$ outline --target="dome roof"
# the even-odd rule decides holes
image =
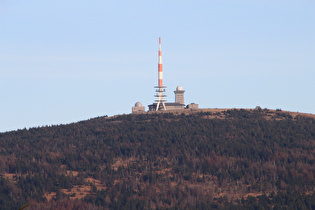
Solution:
[[[177,86],[176,91],[182,91],[183,90],[182,86]]]
[[[142,103],[138,102],[136,102],[135,105],[135,107],[141,107],[142,105]]]

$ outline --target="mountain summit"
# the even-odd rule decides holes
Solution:
[[[0,168],[2,176],[0,180],[0,209],[20,208],[29,202],[32,209],[162,209],[168,208],[177,209],[265,208],[291,207],[301,209],[311,209],[315,207],[315,176],[315,122],[314,115],[309,115],[264,109],[247,110],[230,109],[232,110],[201,110],[197,112],[176,112],[121,115],[112,117],[100,117],[72,124],[19,130],[0,134]]]

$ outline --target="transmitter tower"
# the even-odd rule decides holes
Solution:
[[[161,42],[161,38],[159,38],[159,47],[158,56],[158,86],[153,87],[156,88],[156,92],[155,97],[158,99],[154,100],[157,102],[156,111],[161,110],[166,110],[165,101],[167,101],[163,98],[166,97],[165,92],[165,90],[166,86],[163,86],[163,76],[162,59]],[[162,106],[161,108],[159,107]]]

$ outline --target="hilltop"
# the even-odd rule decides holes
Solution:
[[[171,110],[161,111],[155,112],[157,111],[150,111],[146,113],[151,114],[157,113],[161,114],[166,113],[171,113],[175,114],[175,115],[184,113],[187,114],[205,113],[212,113],[212,114],[216,113],[216,114],[220,113],[221,115],[225,115],[227,111],[231,110],[248,111],[250,112],[255,111],[259,111],[265,113],[266,116],[271,116],[278,115],[279,117],[279,113],[289,114],[290,115],[294,118],[298,116],[304,117],[311,118],[315,119],[315,114],[287,111],[279,109],[275,110],[264,108],[266,109],[262,109],[258,107],[259,108],[251,109],[250,108],[244,109],[240,109],[232,108],[234,109],[228,108],[208,108],[188,109],[183,109]]]
[[[0,168],[2,176],[0,180],[0,208],[18,208],[30,202],[33,209],[51,208],[66,209],[83,209],[112,208],[116,209],[159,208],[206,208],[271,208],[286,207],[315,209],[315,165],[315,116],[311,114],[296,113],[277,110],[259,109],[254,110],[236,109],[201,109],[193,110],[158,112],[142,114],[119,115],[112,117],[100,117],[68,125],[50,126],[0,133]]]

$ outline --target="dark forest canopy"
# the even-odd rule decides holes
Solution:
[[[220,112],[172,113],[165,113],[133,115],[123,115],[112,117],[101,117],[67,125],[51,126],[0,133],[0,204],[0,209],[19,208],[30,202],[33,209],[51,208],[66,209],[94,209],[101,208],[127,209],[158,208],[215,209],[228,208],[235,209],[254,208],[261,209],[288,207],[295,209],[315,209],[315,178],[315,119],[297,115],[293,116],[286,112],[265,110],[238,110],[234,109]]]

